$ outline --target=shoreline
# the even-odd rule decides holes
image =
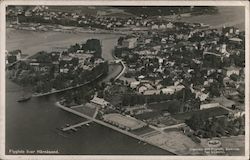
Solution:
[[[123,35],[127,35],[129,31],[109,30],[111,31],[107,30],[100,29],[94,30],[89,30],[85,28],[77,27],[72,28],[72,30],[70,30],[58,28],[43,30],[39,29],[25,28],[17,26],[14,27],[6,26],[6,29],[10,29],[26,31],[41,32],[55,32],[70,33],[75,34],[80,33],[97,34],[106,34]]]
[[[88,84],[96,80],[102,76],[103,76],[103,73],[101,74],[94,79],[95,80],[88,81],[83,84],[79,84],[79,85],[66,88],[58,90],[48,92],[44,93],[41,93],[35,94],[33,92],[32,97],[38,97],[45,96],[57,93],[63,92],[69,90],[78,88]]]

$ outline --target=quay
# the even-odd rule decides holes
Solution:
[[[91,122],[93,121],[89,120],[87,121],[76,124],[72,125],[68,127],[63,128],[62,131],[75,130],[75,128],[82,126]]]
[[[58,102],[56,102],[56,106],[57,106],[62,109],[69,112],[84,118],[89,119],[89,120],[97,123],[104,126],[112,129],[119,132],[136,139],[138,139],[138,140],[151,145],[157,147],[166,151],[172,154],[173,155],[177,155],[176,151],[170,148],[167,149],[161,146],[148,141],[144,138],[131,133],[127,131],[121,129],[112,125],[102,121],[94,118],[92,117],[90,117],[82,113],[76,111],[70,108],[66,107],[62,105]]]

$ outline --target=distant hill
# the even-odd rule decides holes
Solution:
[[[199,15],[204,14],[213,14],[218,12],[218,11],[217,7],[211,6],[194,6],[196,7],[188,6],[48,6],[48,10],[56,12],[68,12],[77,13],[81,15],[85,15],[87,14],[95,16],[95,15],[108,16],[116,17],[137,16],[145,15],[150,16],[159,16],[159,15],[163,16],[175,14],[190,13]],[[36,6],[14,6],[17,8],[21,8],[25,11],[31,9],[32,9]],[[13,6],[11,6],[7,8],[13,8]]]
[[[114,6],[117,8],[122,9],[126,12],[139,16],[141,15],[154,16],[159,16],[159,15],[163,16],[175,14],[189,13],[196,14],[213,14],[218,12],[218,11],[217,7],[211,6],[194,6],[196,7],[190,6],[143,6],[145,7],[139,6],[125,6],[127,7],[121,6]]]

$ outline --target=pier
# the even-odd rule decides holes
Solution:
[[[68,127],[63,128],[62,131],[75,130],[76,127],[79,127],[89,123],[93,121],[89,120],[84,122],[83,122],[73,125],[72,125]]]

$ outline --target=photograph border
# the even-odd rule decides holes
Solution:
[[[1,54],[0,59],[0,72],[1,76],[0,83],[0,90],[1,94],[0,99],[0,107],[1,105],[0,114],[0,159],[19,159],[23,160],[28,159],[86,159],[90,160],[93,159],[122,159],[120,160],[135,159],[141,160],[154,159],[160,160],[163,159],[171,159],[175,160],[180,159],[210,159],[215,160],[224,159],[230,160],[245,159],[249,159],[249,88],[249,77],[250,73],[249,68],[249,30],[249,1],[157,1],[153,1],[149,0],[145,1],[128,1],[110,0],[92,1],[90,0],[82,1],[50,0],[30,1],[32,0],[5,0],[0,2],[0,34],[1,32],[0,41],[0,50]],[[5,69],[6,27],[6,21],[5,14],[7,5],[51,5],[55,6],[59,5],[68,6],[77,6],[81,5],[86,6],[111,6],[109,5],[118,6],[143,6],[141,5],[150,6],[171,6],[173,5],[177,6],[194,5],[199,6],[203,5],[210,6],[245,6],[245,65],[245,83],[248,85],[245,85],[245,113],[246,111],[245,124],[246,131],[245,134],[245,156],[166,156],[159,155],[155,156],[148,156],[114,155],[110,156],[104,155],[92,155],[94,156],[86,155],[73,156],[71,155],[5,155]]]

